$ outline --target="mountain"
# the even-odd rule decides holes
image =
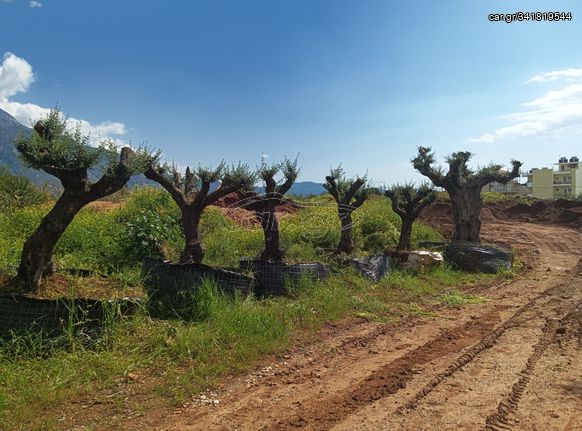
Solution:
[[[54,184],[58,184],[58,180],[52,176],[42,171],[25,167],[19,158],[15,143],[15,139],[21,135],[27,136],[31,133],[32,129],[26,127],[19,123],[16,119],[6,112],[0,109],[0,166],[4,166],[11,172],[18,175],[23,175],[27,177],[36,184],[42,185],[46,183]]]
[[[305,181],[301,182],[295,182],[291,187],[287,195],[291,195],[300,197],[315,196],[321,195],[321,194],[326,192],[322,184],[309,181]],[[264,187],[256,187],[255,190],[258,193],[264,193]]]
[[[35,183],[41,185],[45,183],[59,184],[58,179],[40,170],[26,168],[20,160],[15,145],[15,139],[21,135],[27,135],[31,133],[32,129],[26,127],[19,123],[16,119],[6,112],[0,109],[0,166],[4,166],[12,173],[26,176]],[[148,180],[142,174],[132,177],[128,183],[130,187],[137,185],[152,185],[156,184]],[[101,175],[101,173],[92,168],[89,172],[89,176],[91,180],[97,180]]]
[[[42,171],[32,169],[24,167],[18,156],[14,141],[20,135],[28,135],[33,130],[20,124],[16,119],[6,112],[0,109],[0,165],[6,167],[11,172],[17,174],[25,175],[37,184],[51,183],[58,184],[58,180]],[[304,197],[315,195],[319,195],[325,192],[322,184],[308,181],[294,183],[287,194],[291,195]],[[128,184],[131,187],[139,185],[158,186],[154,182],[147,180],[143,174],[132,177]],[[97,179],[101,174],[91,169],[89,175],[91,179]],[[211,191],[217,187],[220,183],[216,183],[211,185]],[[265,188],[257,187],[256,192],[263,192]]]
[[[321,183],[317,183],[309,181],[305,181],[301,182],[297,182],[292,185],[288,193],[290,195],[306,197],[307,196],[317,196],[322,194],[326,192],[326,191]]]
[[[0,163],[14,173],[22,173],[23,166],[18,157],[17,151],[15,147],[15,139],[20,135],[28,135],[32,130],[20,124],[16,119],[6,112],[0,109]]]

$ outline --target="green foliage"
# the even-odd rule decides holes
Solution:
[[[89,207],[81,211],[65,232],[57,244],[55,252],[59,266],[69,268],[82,268],[93,269],[104,272],[111,272],[117,262],[123,261],[125,244],[121,241],[124,233],[123,225],[116,223],[114,212],[102,211]]]
[[[31,207],[17,208],[11,211],[4,211],[0,212],[0,267],[3,272],[13,276],[20,258],[20,253],[25,240],[34,230],[42,218],[47,213],[49,208],[46,206],[33,206]]]
[[[142,188],[133,192],[124,206],[117,215],[116,220],[123,228],[121,235],[123,246],[123,262],[127,265],[139,264],[146,257],[166,257],[165,254],[176,255],[183,245],[183,240],[181,228],[179,209],[169,194],[160,189]]]
[[[437,296],[437,299],[449,307],[458,308],[466,304],[476,304],[481,303],[486,301],[486,298],[477,295],[465,294],[461,292],[456,289],[451,289]]]
[[[55,168],[65,170],[85,169],[95,166],[101,157],[101,153],[89,145],[89,136],[81,133],[80,123],[73,131],[68,127],[66,118],[62,116],[58,108],[54,108],[40,123],[42,128],[42,136],[38,133],[31,133],[28,137],[22,136],[17,139],[16,146],[22,160],[26,165],[35,169]]]
[[[162,178],[150,178],[162,184],[165,180],[182,192],[187,202],[192,202],[198,197],[201,190],[205,184],[209,186],[213,183],[219,181],[221,182],[220,187],[234,191],[239,189],[248,190],[253,186],[257,179],[256,174],[252,172],[247,164],[237,163],[239,164],[228,166],[223,160],[216,168],[200,166],[193,171],[187,166],[184,176],[177,170],[176,166],[167,164],[162,164],[155,167],[155,169]]]
[[[347,178],[340,164],[337,168],[331,169],[330,173],[326,178],[326,182],[323,186],[334,198],[339,204],[350,205],[356,208],[359,206],[369,197],[373,190],[369,187],[367,175],[361,176],[356,176],[356,178]]]
[[[105,210],[90,206],[82,210],[71,224],[56,246],[55,257],[58,266],[94,269],[101,272],[125,274],[139,267],[144,257],[158,256],[177,261],[184,244],[180,221],[180,212],[170,195],[161,189],[141,188],[130,192],[121,206]],[[337,222],[337,208],[325,196],[308,201],[306,207],[297,213],[283,217],[280,224],[282,246],[289,261],[299,261],[326,260],[339,241],[340,227]],[[235,268],[241,257],[258,255],[262,252],[264,237],[260,227],[248,228],[243,227],[225,215],[221,209],[211,206],[203,213],[200,225],[203,243],[206,251],[205,262],[210,265]],[[367,201],[354,215],[354,233],[359,253],[383,252],[387,248],[392,248],[398,241],[400,219],[391,210],[389,200],[382,196]],[[10,212],[0,212],[0,271],[13,274],[19,260],[22,245],[50,208],[46,205],[41,205],[16,209]],[[443,239],[436,231],[421,224],[415,224],[413,231],[413,241],[438,241]],[[252,219],[254,215],[250,211],[247,216]]]
[[[298,158],[293,159],[293,160],[285,158],[283,161],[269,165],[264,162],[257,169],[259,177],[267,183],[274,181],[275,176],[280,172],[283,175],[285,183],[289,183],[292,184],[297,178],[300,172],[298,165]]]
[[[222,211],[215,207],[209,207],[203,214],[201,221],[201,230],[203,241],[205,248],[205,263],[210,265],[234,268],[238,267],[240,258],[247,256],[256,256],[262,251],[264,239],[262,229],[257,227],[252,229],[245,229],[224,215]],[[251,212],[248,217],[253,217]]]
[[[293,260],[301,260],[305,257],[311,255],[321,255],[333,249],[339,240],[339,227],[337,221],[337,210],[331,206],[308,206],[300,211],[296,214],[282,218],[280,225],[282,245],[286,252],[287,258]]]
[[[354,234],[356,245],[360,247],[363,251],[371,253],[382,253],[388,248],[392,248],[398,242],[399,232],[400,220],[390,207],[389,200],[385,198],[369,199],[361,208],[360,210],[354,213],[354,221],[355,227]]]
[[[503,202],[522,203],[527,205],[531,205],[535,200],[535,198],[519,195],[514,195],[505,193],[493,192],[484,192],[480,195],[482,196],[483,203],[499,203]]]
[[[385,196],[396,202],[401,207],[405,209],[407,205],[413,202],[421,203],[419,202],[424,199],[431,201],[435,200],[437,196],[437,192],[432,188],[430,184],[423,182],[418,187],[413,183],[395,184],[384,192]]]
[[[479,168],[475,171],[467,165],[473,155],[471,152],[465,151],[454,152],[445,158],[450,170],[445,174],[442,167],[434,166],[435,160],[434,154],[430,147],[424,147],[420,146],[416,157],[411,160],[413,167],[432,181],[435,186],[442,187],[448,190],[452,187],[452,184],[465,185],[469,183],[473,183],[482,187],[492,182],[499,182],[504,184],[519,175],[519,170],[522,165],[521,161],[511,160],[512,170],[509,172],[504,172],[501,165],[493,163]]]
[[[102,171],[106,175],[114,176],[120,168],[119,161],[119,149],[113,140],[104,140],[96,149],[90,145],[90,136],[82,134],[80,122],[73,130],[69,127],[67,118],[63,117],[58,108],[53,108],[49,114],[35,125],[35,131],[26,136],[20,136],[16,141],[16,147],[24,164],[35,169],[40,169],[52,174],[59,171],[72,171],[96,168]],[[145,147],[140,147],[132,150],[131,155],[122,167],[132,174],[142,172],[159,158],[160,153]]]
[[[0,165],[0,211],[4,211],[17,208],[21,208],[27,206],[36,205],[47,202],[49,198],[49,194],[45,191],[39,190],[35,184],[31,182],[28,178],[22,175],[15,175],[11,173],[5,168]]]
[[[370,253],[380,253],[395,247],[399,239],[401,219],[392,211],[389,199],[382,197],[376,197],[367,201],[358,212],[354,213],[355,234],[356,242],[361,248],[361,250]],[[443,237],[436,231],[417,222],[413,227],[412,234],[412,244],[422,241],[442,241]]]

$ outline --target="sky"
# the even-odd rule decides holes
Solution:
[[[256,0],[158,1],[0,0],[0,107],[28,126],[57,104],[72,121],[78,121],[95,142],[108,136],[135,146],[145,144],[162,150],[165,159],[183,167],[241,161],[255,167],[264,155],[270,163],[298,155],[302,170],[299,179],[322,182],[330,167],[341,164],[349,175],[366,173],[377,184],[422,180],[409,163],[418,146],[432,146],[440,162],[454,151],[464,150],[474,152],[474,167],[494,161],[507,166],[512,158],[524,162],[524,169],[551,166],[561,156],[582,155],[582,5],[579,1],[505,0],[406,0]],[[487,18],[492,13],[571,11],[571,21],[494,23]]]

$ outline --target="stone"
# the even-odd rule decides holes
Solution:
[[[446,247],[443,254],[445,260],[457,268],[469,272],[478,272],[490,274],[494,274],[503,269],[508,270],[512,267],[513,257],[511,253],[501,248],[487,245],[473,244],[460,244],[452,243]]]

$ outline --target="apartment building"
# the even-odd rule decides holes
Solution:
[[[527,173],[527,186],[532,196],[542,199],[572,199],[582,194],[582,165],[579,161],[579,158],[574,156],[569,158],[562,156],[553,168],[534,168]]]
[[[491,192],[504,194],[509,195],[526,195],[532,192],[527,188],[526,184],[521,184],[517,178],[509,181],[508,183],[504,184],[496,182],[489,183],[482,188],[482,192]]]

